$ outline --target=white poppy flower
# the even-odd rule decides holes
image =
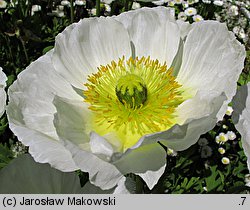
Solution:
[[[234,111],[232,115],[232,119],[234,123],[236,128],[239,132],[241,135],[242,146],[244,150],[246,157],[247,155],[248,169],[250,170],[250,120],[250,99],[249,95],[250,89],[250,83],[248,83],[248,84],[241,87],[238,91],[236,95],[233,99],[233,107]]]
[[[5,110],[6,102],[6,94],[5,90],[7,78],[3,71],[2,70],[1,66],[0,69],[0,117],[2,116]]]
[[[245,55],[244,48],[228,30],[225,24],[213,21],[203,21],[199,23],[190,24],[175,20],[170,10],[164,7],[144,8],[123,13],[118,16],[84,19],[77,23],[71,25],[56,37],[55,48],[51,51],[34,62],[25,70],[18,75],[18,79],[9,89],[9,103],[7,109],[9,125],[20,141],[29,147],[29,151],[36,161],[50,164],[57,169],[64,171],[70,171],[78,169],[89,173],[90,182],[104,189],[114,187],[125,174],[132,173],[140,175],[151,189],[156,183],[164,171],[166,160],[166,152],[158,142],[176,151],[184,150],[196,143],[200,136],[213,128],[218,120],[223,118],[228,103],[236,92],[237,81],[243,66]]]

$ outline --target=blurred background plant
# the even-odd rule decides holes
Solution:
[[[250,11],[250,0],[244,0],[239,1],[231,0],[161,0],[150,2],[126,0],[33,0],[0,0],[0,65],[8,77],[7,86],[6,90],[15,80],[18,74],[28,66],[33,61],[53,48],[54,44],[55,36],[71,23],[76,22],[83,18],[99,16],[109,16],[116,15],[129,10],[134,10],[145,6],[149,7],[153,7],[161,5],[173,8],[173,14],[177,19],[190,22],[191,23],[206,20],[215,20],[226,23],[228,27],[236,36],[239,41],[244,44],[247,52],[247,56],[244,69],[238,81],[239,86],[243,85],[250,81]],[[197,143],[187,150],[177,153],[169,148],[167,150],[167,167],[165,172],[155,187],[150,191],[143,181],[138,186],[138,181],[139,177],[129,174],[128,178],[132,180],[129,187],[132,193],[249,193],[250,177],[240,139],[240,135],[236,130],[231,120],[232,108],[229,106],[226,114],[223,120],[217,123],[214,129],[203,135]],[[28,148],[21,144],[9,129],[6,114],[0,118],[0,169],[5,167],[14,159],[28,152]],[[78,171],[77,174],[80,178],[81,186],[85,185],[88,181],[88,174]],[[136,185],[131,184],[134,180],[138,180]]]

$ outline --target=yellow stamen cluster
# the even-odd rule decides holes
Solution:
[[[89,109],[94,113],[93,126],[95,131],[101,135],[111,133],[115,133],[120,139],[123,145],[124,150],[134,145],[139,139],[143,135],[160,131],[165,130],[172,126],[175,122],[175,108],[183,102],[180,89],[181,85],[177,83],[173,74],[172,69],[168,69],[166,63],[162,64],[157,60],[151,60],[150,57],[135,58],[131,58],[126,61],[124,57],[117,62],[112,61],[110,65],[100,66],[97,73],[89,76],[86,91],[84,91],[85,101],[90,104]]]

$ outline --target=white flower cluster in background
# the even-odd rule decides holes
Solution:
[[[71,5],[70,1],[66,0],[62,0],[59,5],[56,6],[55,10],[51,10],[53,11],[48,15],[59,17],[65,17],[65,10],[66,8],[70,8],[71,6]],[[86,5],[86,0],[76,0],[73,2],[73,6],[76,7],[81,7]]]
[[[49,15],[59,17],[64,17],[65,15],[64,10],[64,6],[62,5],[58,5],[55,10],[51,10],[53,11],[47,15]]]
[[[199,0],[165,0],[161,0],[159,1],[153,1],[154,4],[158,6],[161,5],[165,4],[170,7],[172,7],[179,6],[177,7],[181,10],[180,11],[177,15],[177,18],[180,20],[185,21],[190,17],[193,22],[198,22],[203,20],[204,19],[201,15],[197,13],[197,9],[193,6],[199,2]]]
[[[223,144],[225,143],[229,140],[233,141],[234,140],[237,138],[236,134],[232,131],[228,131],[226,134],[222,132],[217,135],[215,139],[217,141],[215,142],[219,144]]]
[[[216,144],[217,142],[220,146],[218,149],[218,152],[222,155],[224,155],[226,153],[226,149],[223,147],[222,146],[223,145],[229,140],[233,141],[234,140],[237,138],[236,134],[232,131],[228,131],[226,134],[222,132],[217,136],[216,137]],[[226,165],[230,163],[230,159],[228,157],[224,156],[223,158],[222,156],[221,162]]]
[[[204,20],[203,13],[205,11],[200,11],[202,14],[199,14],[199,10],[201,4],[214,5],[212,6],[217,7],[216,11],[217,11],[214,15],[217,21],[226,22],[230,30],[232,30],[237,37],[241,39],[246,43],[249,39],[250,30],[248,26],[248,22],[250,19],[250,14],[249,10],[250,6],[250,1],[248,0],[237,1],[227,0],[160,0],[151,2],[158,6],[163,5],[168,6],[174,8],[178,7],[177,12],[177,18],[183,21],[198,22]],[[149,2],[149,0],[141,0],[144,1]]]
[[[19,141],[16,142],[16,143],[11,146],[11,151],[12,149],[13,155],[14,157],[18,157],[18,156],[26,153],[27,151],[27,147],[24,145]]]
[[[250,29],[248,23],[250,20],[250,11],[249,13],[250,5],[250,1],[248,0],[236,1],[226,0],[228,1],[224,1],[224,3],[222,6],[222,11],[218,13],[216,13],[216,19],[221,22],[226,22],[230,30],[232,30],[235,35],[239,38],[246,43],[249,39]]]

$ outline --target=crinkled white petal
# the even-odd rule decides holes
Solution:
[[[200,136],[205,133],[212,129],[215,125],[217,121],[216,116],[223,103],[227,99],[223,93],[221,96],[216,96],[209,101],[209,105],[203,102],[204,106],[208,106],[203,108],[207,112],[200,118],[195,119],[191,118],[186,120],[185,124],[181,125],[176,124],[168,130],[161,132],[144,136],[138,142],[136,146],[141,146],[154,143],[159,141],[166,146],[176,151],[184,150],[188,148],[195,143],[196,143]],[[202,100],[199,101],[202,102]]]
[[[112,155],[113,155],[114,151],[112,145],[108,142],[102,137],[96,133],[92,131],[90,134],[90,143],[89,141],[91,151],[95,154],[98,155],[104,156],[107,160],[110,160]]]
[[[188,90],[189,94],[194,96],[199,90],[214,91],[220,93],[224,92],[228,98],[217,115],[218,119],[221,119],[225,114],[227,105],[231,100],[236,91],[237,81],[244,66],[245,53],[244,46],[238,42],[232,32],[229,32],[225,24],[214,21],[204,21],[201,23],[194,23],[191,30],[190,30],[184,43],[182,63],[180,70],[177,77],[177,81],[182,84],[184,89]],[[186,116],[186,119],[190,117],[191,114]]]
[[[232,102],[233,104],[233,112],[232,119],[235,125],[236,129],[240,132],[241,136],[242,145],[246,156],[247,156],[248,168],[250,172],[250,95],[249,97],[250,89],[250,83],[247,84],[249,85],[242,86],[238,91]]]
[[[56,129],[56,131],[61,140],[67,140],[73,142],[79,146],[84,148],[85,144],[89,142],[88,122],[91,118],[91,114],[88,108],[86,103],[83,103],[83,99],[80,101],[67,100],[67,99],[61,97],[55,96],[53,103],[56,107],[56,111],[54,119],[54,125]]]
[[[117,186],[114,191],[113,194],[130,194],[130,193],[126,186],[126,177],[122,177],[118,183]]]
[[[83,102],[79,103],[71,101],[68,101],[62,98],[56,97],[54,103],[57,109],[54,122],[57,132],[61,140],[65,141],[67,145],[74,144],[74,148],[77,148],[83,152],[79,152],[79,158],[86,159],[84,155],[90,156],[94,159],[99,161],[98,165],[90,167],[91,166],[79,166],[79,159],[73,159],[78,163],[76,163],[81,169],[94,175],[96,173],[100,174],[99,180],[92,179],[92,183],[99,186],[103,189],[107,189],[101,178],[101,174],[103,173],[103,167],[108,164],[110,168],[112,164],[112,170],[118,171],[122,174],[134,173],[138,172],[142,176],[149,185],[152,188],[157,181],[163,171],[158,169],[165,165],[166,159],[166,152],[159,144],[147,145],[143,147],[132,149],[123,154],[114,153],[114,149],[110,143],[93,131],[89,132],[86,131],[86,119],[89,119],[87,110],[86,110]],[[150,179],[148,174],[150,169],[155,176]],[[76,150],[69,150],[74,153]],[[76,156],[72,152],[72,156]],[[115,178],[110,177],[110,180]]]
[[[79,169],[75,164],[73,160],[70,152],[66,150],[64,146],[56,140],[44,134],[26,127],[20,123],[18,126],[16,120],[22,121],[20,119],[15,118],[10,114],[9,114],[9,119],[13,118],[9,121],[11,130],[18,136],[18,140],[20,140],[24,145],[29,146],[29,152],[34,158],[36,162],[45,163],[49,163],[53,167],[66,172],[73,171]],[[15,111],[16,110],[12,110],[12,106],[7,106],[7,114]]]
[[[154,8],[143,8],[139,10],[131,11],[124,13],[114,18],[121,22],[129,32],[130,37],[135,49],[135,56],[141,57],[144,56],[149,56],[153,59],[158,59],[162,63],[166,62],[166,64],[170,67],[178,49],[180,37],[180,31],[178,26],[174,18],[171,14],[171,10],[169,8],[161,7]]]
[[[123,176],[120,172],[114,165],[103,160],[99,158],[95,155],[93,153],[89,152],[83,150],[78,146],[69,141],[65,141],[65,146],[71,153],[75,163],[82,171],[90,173],[89,174],[89,176],[90,182],[99,187],[102,189],[109,189],[117,185],[120,180]]]
[[[55,48],[53,55],[53,64],[58,73],[60,74],[75,87],[81,89],[85,89],[84,85],[87,81],[87,76],[98,71],[97,66],[109,64],[112,60],[116,61],[123,56],[127,58],[131,56],[131,52],[129,36],[127,31],[122,24],[110,17],[106,18],[92,18],[84,19],[77,23],[71,25],[56,37]]]
[[[185,39],[187,35],[192,28],[192,26],[189,22],[181,21],[183,20],[178,20],[176,21],[178,25],[180,30],[180,34],[182,39]]]
[[[0,69],[0,117],[2,116],[5,110],[6,102],[6,94],[5,90],[7,78],[3,71],[2,70],[1,66]]]
[[[70,84],[65,81],[61,76],[56,73],[51,62],[51,52],[50,52],[31,64],[29,67],[18,75],[18,79],[11,85],[8,92],[9,98],[9,103],[7,107],[7,114],[10,128],[22,143],[29,147],[30,152],[37,162],[45,163],[49,163],[56,168],[63,171],[71,171],[78,168],[74,163],[72,158],[70,152],[66,150],[62,144],[60,144],[53,122],[54,116],[56,109],[52,103],[55,95],[67,98],[73,100],[83,100],[73,89]]]
[[[144,173],[150,170],[152,171],[156,171],[160,168],[165,165],[166,161],[166,153],[163,147],[154,141],[153,144],[149,144],[136,148],[127,150],[123,155],[122,153],[120,157],[116,159],[114,154],[112,158],[113,158],[113,163],[123,174],[134,173]]]
[[[165,170],[166,165],[165,165],[160,168],[160,169],[156,171],[152,171],[150,170],[144,173],[137,173],[137,175],[139,175],[146,183],[150,190],[156,185],[160,177],[161,177]]]
[[[71,142],[78,146],[82,149],[86,151],[91,152],[99,157],[105,161],[109,161],[114,151],[110,143],[93,131],[92,132],[90,124],[91,120],[91,113],[87,106],[87,104],[82,101],[78,101],[68,100],[64,98],[58,97],[56,96],[53,102],[58,112],[55,114],[54,123],[57,133],[61,140],[66,141],[66,140]]]
[[[176,118],[177,122],[181,125],[182,124],[187,123],[192,119],[198,119],[208,115],[212,113],[214,108],[214,104],[213,104],[216,97],[220,96],[221,92],[213,91],[199,90],[193,98],[188,99],[178,106],[176,110],[177,117]]]

